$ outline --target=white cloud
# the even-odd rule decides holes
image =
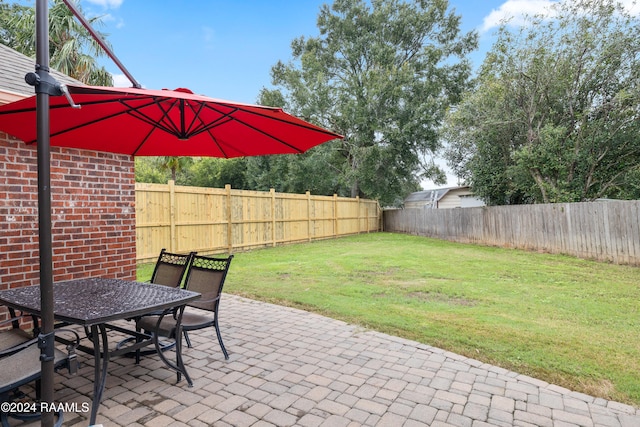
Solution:
[[[86,0],[90,3],[101,6],[106,9],[116,9],[120,7],[124,0]]]
[[[632,16],[636,16],[640,15],[640,3],[636,0],[619,0],[619,1]]]
[[[113,22],[116,28],[120,29],[125,26],[124,20],[109,13],[105,14],[98,15],[101,19],[104,22]]]
[[[129,79],[123,74],[112,74],[113,81],[114,85],[114,87],[133,87],[133,85]]]
[[[485,17],[481,29],[482,33],[492,28],[500,26],[502,22],[508,20],[513,25],[524,25],[524,15],[550,14],[550,8],[554,2],[550,0],[508,0],[497,9],[493,9],[490,14]]]
[[[540,15],[550,17],[555,15],[551,6],[560,2],[556,0],[507,0],[497,9],[493,9],[490,14],[484,18],[480,31],[485,32],[493,28],[500,26],[502,22],[508,20],[511,25],[518,26],[525,24],[524,16]],[[635,16],[640,14],[640,2],[636,0],[617,0],[624,6],[628,13]],[[565,0],[571,2],[576,0]]]

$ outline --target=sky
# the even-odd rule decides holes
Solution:
[[[186,87],[197,93],[211,97],[255,104],[262,87],[272,88],[269,70],[280,60],[287,63],[291,58],[291,41],[302,36],[310,37],[319,36],[316,21],[321,5],[332,0],[79,0],[86,17],[102,16],[104,25],[95,28],[107,34],[115,54],[137,81],[145,88],[156,89]],[[449,5],[461,18],[461,29],[464,33],[475,29],[479,35],[479,49],[470,56],[475,66],[479,66],[495,40],[494,34],[502,19],[509,17],[516,24],[523,13],[541,13],[558,0],[450,0]],[[129,87],[132,85],[111,59],[104,58],[99,61],[113,74],[115,86]],[[456,185],[456,178],[449,175],[446,186]],[[424,189],[436,187],[432,182],[423,182]],[[630,5],[634,0],[622,0]],[[635,6],[635,12],[640,12],[640,6]]]

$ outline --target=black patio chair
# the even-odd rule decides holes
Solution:
[[[224,345],[220,331],[218,320],[219,303],[223,287],[233,255],[225,258],[219,258],[194,255],[185,280],[185,288],[192,291],[198,292],[203,296],[199,299],[187,305],[181,319],[181,328],[184,334],[188,347],[192,347],[188,332],[209,327],[214,327],[217,338],[226,360],[230,357]],[[152,332],[157,329],[159,334],[166,337],[176,338],[176,319],[171,316],[166,316],[158,323],[158,317],[146,317],[139,320],[137,324],[137,329]],[[207,310],[210,314],[191,309]]]
[[[167,252],[163,247],[156,262],[150,281],[150,283],[173,287],[179,287],[182,285],[183,277],[189,266],[192,258],[197,252],[191,252],[187,254],[180,254]],[[140,361],[140,356],[155,353],[155,350],[149,350],[141,351],[139,350],[134,353],[137,365]],[[134,339],[132,336],[121,341],[117,344],[116,348],[119,349]],[[163,343],[161,346],[165,350],[173,347],[176,343],[168,344]],[[161,315],[161,312],[145,315],[144,317]],[[127,320],[139,321],[140,317]],[[88,329],[85,328],[88,337],[89,335]]]
[[[36,400],[40,400],[41,356],[41,351],[38,345],[39,336],[0,352],[0,402],[10,402],[17,399],[24,403],[25,395],[18,389],[22,386],[35,381]],[[73,374],[77,373],[78,366],[75,352],[80,342],[80,337],[77,332],[67,329],[56,329],[55,334],[66,332],[74,335],[75,339],[73,344],[67,346],[67,353],[54,347],[53,362],[56,371],[66,368]],[[24,412],[14,413],[3,410],[0,416],[2,427],[9,427],[9,417],[24,421],[30,421],[42,417],[40,412]],[[54,426],[58,427],[62,425],[64,416],[62,410],[58,410],[58,419]]]
[[[223,258],[200,256],[194,257],[185,281],[185,287],[189,290],[201,293],[202,297],[188,305],[182,317],[182,327],[188,348],[192,347],[188,334],[188,331],[214,327],[218,341],[226,360],[229,357],[221,336],[218,319],[219,304],[224,284],[233,256]],[[212,315],[190,310],[189,306],[214,313]]]
[[[13,309],[9,309],[10,318],[0,322],[0,328],[7,324],[11,324],[11,329],[0,332],[0,355],[5,356],[11,354],[11,348],[18,350],[18,346],[34,338],[37,334],[37,329],[34,330],[34,333],[30,333],[20,328],[20,319],[25,318],[25,314],[17,315]],[[35,316],[31,316],[35,326],[37,327],[37,319]]]
[[[192,252],[187,254],[178,254],[168,252],[163,248],[161,251],[157,261],[151,278],[149,283],[159,284],[172,287],[177,287],[181,286],[183,277],[189,265],[190,259],[196,252]]]

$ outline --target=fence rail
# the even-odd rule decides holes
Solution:
[[[137,262],[153,261],[163,247],[176,252],[197,251],[201,253],[227,253],[261,247],[330,238],[346,235],[380,230],[381,212],[377,201],[333,196],[316,196],[309,193],[297,194],[236,190],[228,186],[222,189],[176,186],[171,180],[168,184],[136,184],[136,218]]]
[[[595,202],[490,207],[455,209],[419,209],[385,210],[383,214],[384,231],[408,233],[467,243],[474,243],[566,254],[589,259],[593,259],[621,264],[640,265],[640,201],[599,201]]]

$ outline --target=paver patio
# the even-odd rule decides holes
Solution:
[[[231,360],[225,361],[212,329],[190,332],[194,348],[184,350],[185,361],[195,386],[189,389],[184,380],[177,384],[175,374],[164,368],[157,356],[146,356],[138,367],[131,358],[113,359],[98,421],[105,426],[337,426],[539,426],[552,427],[579,426],[640,427],[640,409],[631,406],[586,395],[420,343],[383,334],[303,311],[259,302],[225,294],[221,303],[221,329]],[[80,355],[85,365],[77,376],[57,375],[56,401],[81,403],[89,401],[93,371],[91,358]],[[65,413],[65,426],[87,426],[88,413]]]

